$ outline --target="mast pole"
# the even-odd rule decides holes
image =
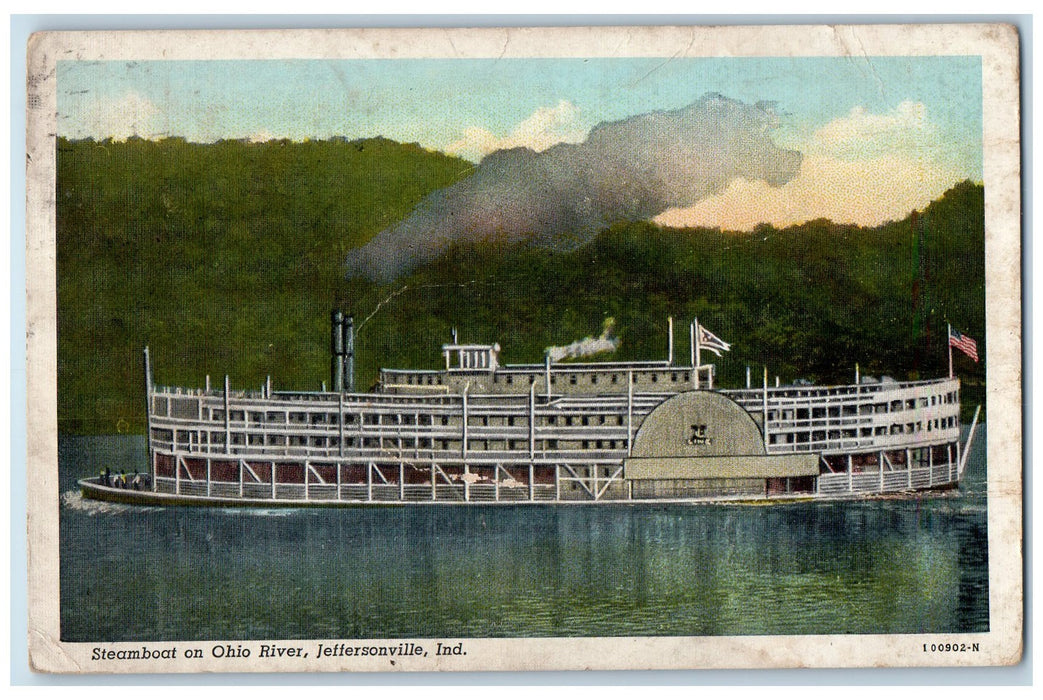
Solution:
[[[951,323],[947,323],[947,338],[948,360],[948,376],[950,379],[954,377],[953,366],[953,362],[951,338]]]
[[[690,324],[690,359],[693,370],[696,368],[696,339],[695,324],[694,321]]]
[[[672,315],[668,319],[668,364],[673,365],[673,342],[674,344],[673,322]]]
[[[153,388],[150,358],[148,345],[144,347],[144,368],[146,388],[146,430],[147,452],[149,462],[151,489],[156,492],[156,468],[152,445],[152,398]],[[177,468],[176,459],[175,457],[175,468]]]

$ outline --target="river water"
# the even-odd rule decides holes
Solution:
[[[146,464],[144,437],[59,437],[61,636],[64,641],[359,638],[934,633],[987,631],[989,618],[984,444],[982,427],[959,492],[905,499],[753,506],[741,505],[408,507],[328,509],[222,509],[123,506],[83,500],[74,481],[109,465],[114,471],[143,469]]]

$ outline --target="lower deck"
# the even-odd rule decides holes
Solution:
[[[622,462],[580,463],[477,463],[452,460],[419,462],[373,458],[368,460],[254,459],[153,453],[153,474],[141,489],[159,495],[250,505],[260,503],[330,504],[413,503],[549,503],[652,501],[698,501],[787,497],[849,497],[953,487],[959,482],[960,449],[957,442],[932,447],[819,457],[820,473],[816,476],[753,478],[628,478]]]

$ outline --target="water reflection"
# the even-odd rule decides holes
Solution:
[[[803,503],[762,507],[722,506],[571,506],[421,507],[327,510],[255,510],[122,507],[81,501],[73,489],[76,476],[95,472],[99,463],[143,464],[143,441],[123,438],[62,438],[59,449],[62,475],[61,548],[62,638],[70,642],[154,639],[479,636],[552,636],[796,634],[983,631],[988,624],[987,536],[983,493],[984,465],[971,462],[967,493],[951,497],[840,503]]]

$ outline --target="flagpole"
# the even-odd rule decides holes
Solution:
[[[671,315],[668,319],[668,365],[673,365],[673,320]]]
[[[947,337],[948,359],[949,379],[953,378],[953,360],[952,355],[951,332],[951,323],[947,323]]]
[[[701,335],[699,323],[697,317],[693,321],[695,344],[695,365],[697,369],[701,365],[701,342],[700,344]]]
[[[694,372],[696,365],[696,339],[695,326],[694,322],[690,324],[690,361]]]

